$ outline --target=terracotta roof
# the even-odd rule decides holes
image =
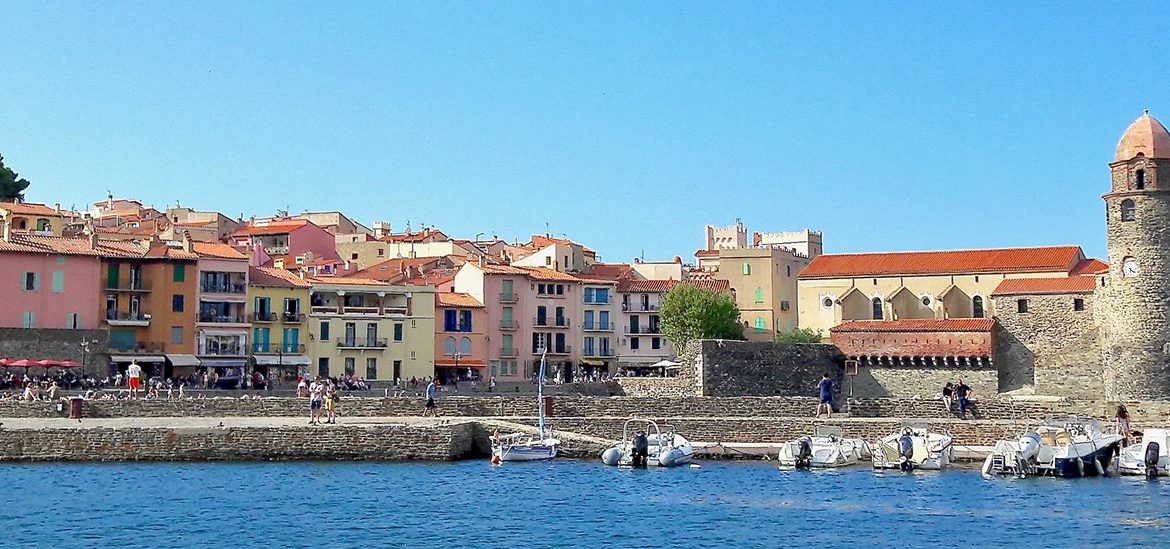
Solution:
[[[221,243],[201,242],[192,242],[192,251],[201,257],[217,258],[224,259],[248,259],[246,256],[230,246]]]
[[[1019,278],[1003,280],[991,294],[993,296],[1000,295],[1045,294],[1092,293],[1096,287],[1096,279],[1092,276],[1074,276],[1070,277],[1038,278]]]
[[[1129,160],[1141,154],[1148,158],[1170,158],[1170,134],[1164,126],[1155,118],[1149,115],[1147,111],[1126,129],[1117,146],[1115,157],[1115,161],[1124,161]]]
[[[249,286],[256,286],[292,288],[307,288],[312,287],[310,283],[293,273],[286,270],[267,267],[249,267]]]
[[[818,256],[799,274],[798,278],[832,278],[910,275],[981,273],[1069,272],[1084,257],[1079,246],[1054,246],[1046,247],[941,251],[849,254],[834,254]]]
[[[996,322],[992,319],[965,318],[953,319],[913,319],[891,320],[860,320],[848,321],[830,329],[830,332],[990,332]]]
[[[9,241],[0,240],[0,252],[71,255],[99,257],[106,257],[129,258],[141,257],[145,254],[146,248],[138,243],[130,241],[98,240],[96,247],[91,244],[89,238],[78,238],[47,236],[24,233],[11,233]]]
[[[467,293],[445,292],[439,292],[435,294],[436,307],[482,308],[483,304],[479,302],[476,298]]]
[[[149,250],[145,256],[149,258],[161,258],[185,260],[198,260],[198,255],[194,253],[185,251],[184,249],[172,247],[163,242],[155,241],[150,244]]]
[[[402,284],[424,286],[426,285],[437,286],[453,281],[459,269],[437,268],[428,271],[420,275],[399,281]]]
[[[312,283],[317,284],[355,285],[386,286],[392,285],[382,281],[366,278],[345,277],[323,276],[315,276],[307,279]]]
[[[437,238],[441,237],[445,240],[447,237],[441,230],[435,229],[427,229],[419,232],[399,233],[386,234],[379,240],[389,242],[401,242],[405,243],[414,242],[422,242],[432,238]]]
[[[24,215],[59,216],[68,217],[77,216],[74,212],[68,211],[63,209],[59,211],[53,207],[44,204],[23,202],[18,203],[12,202],[0,202],[0,209],[5,210],[13,214]]]
[[[406,269],[410,267],[417,269],[440,261],[440,258],[430,257],[426,258],[396,258],[383,261],[361,270],[355,272],[353,276],[383,280],[393,280],[401,277]]]
[[[719,250],[697,250],[694,255],[697,257],[719,257]]]
[[[542,267],[522,267],[520,269],[526,272],[529,277],[535,280],[574,282],[578,282],[581,280],[570,274],[560,272],[555,270]]]
[[[708,280],[689,280],[685,281],[663,280],[631,280],[620,283],[618,287],[618,292],[631,293],[665,293],[679,285],[691,285],[698,288],[723,293],[731,290],[729,281],[716,279]]]
[[[605,280],[617,282],[622,279],[634,276],[634,272],[631,264],[615,264],[595,263],[582,273],[578,273],[577,277],[586,280]]]
[[[257,236],[262,235],[285,234],[310,224],[312,223],[308,221],[300,219],[292,219],[288,220],[276,221],[261,225],[249,224],[232,233],[232,236]]]
[[[1108,273],[1109,265],[1105,262],[1098,259],[1085,259],[1080,262],[1070,271],[1070,275],[1095,275]]]

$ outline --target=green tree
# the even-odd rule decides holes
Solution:
[[[24,199],[23,192],[31,183],[27,180],[19,177],[17,173],[4,165],[3,156],[0,154],[0,201],[12,201],[16,199]]]
[[[820,343],[822,340],[822,335],[820,331],[815,331],[810,328],[801,328],[789,333],[780,334],[777,338],[777,342],[784,343]]]
[[[660,306],[661,329],[663,334],[672,344],[677,351],[681,351],[688,341],[695,339],[743,339],[743,328],[739,321],[739,311],[732,296],[687,284],[679,284],[662,296]]]

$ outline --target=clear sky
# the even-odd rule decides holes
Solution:
[[[703,224],[728,225],[740,216],[751,230],[824,230],[826,252],[1081,244],[1091,256],[1104,254],[1103,202],[1113,150],[1124,128],[1146,108],[1170,123],[1170,69],[1163,54],[1168,5],[1145,3],[821,2],[577,2],[0,2],[0,150],[9,165],[33,181],[28,200],[78,205],[102,199],[108,190],[161,208],[175,203],[237,215],[271,215],[275,210],[340,209],[361,220],[437,225],[454,235],[496,234],[509,240],[547,230],[591,245],[606,262],[690,256],[702,244]]]

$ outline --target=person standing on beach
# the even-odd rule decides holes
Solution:
[[[829,373],[824,373],[822,378],[818,384],[819,394],[819,404],[817,410],[817,418],[823,413],[831,415],[833,411],[832,404],[832,382],[829,377]]]
[[[426,402],[422,416],[427,417],[428,415],[437,417],[437,403],[436,405],[437,392],[436,381],[432,380],[426,387],[425,393],[426,397]]]
[[[958,378],[958,383],[955,389],[956,396],[958,397],[960,407],[960,411],[962,419],[967,419],[967,411],[969,403],[969,399],[973,394],[973,390],[966,384],[962,378]]]
[[[141,381],[140,377],[142,372],[141,367],[133,360],[127,369],[127,375],[129,382],[130,394],[131,398],[137,398]]]
[[[319,424],[324,395],[324,388],[319,378],[309,385],[310,420],[309,424]]]

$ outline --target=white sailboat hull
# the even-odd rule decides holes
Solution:
[[[551,439],[536,440],[520,443],[503,443],[493,446],[493,456],[498,458],[502,462],[514,462],[546,460],[555,458],[559,450],[559,440]]]
[[[832,468],[849,466],[857,463],[862,456],[865,443],[859,439],[853,439],[833,440],[827,437],[811,437],[811,459],[809,466],[813,468]],[[780,468],[797,468],[797,457],[800,452],[800,438],[789,442],[781,447],[778,457]]]

